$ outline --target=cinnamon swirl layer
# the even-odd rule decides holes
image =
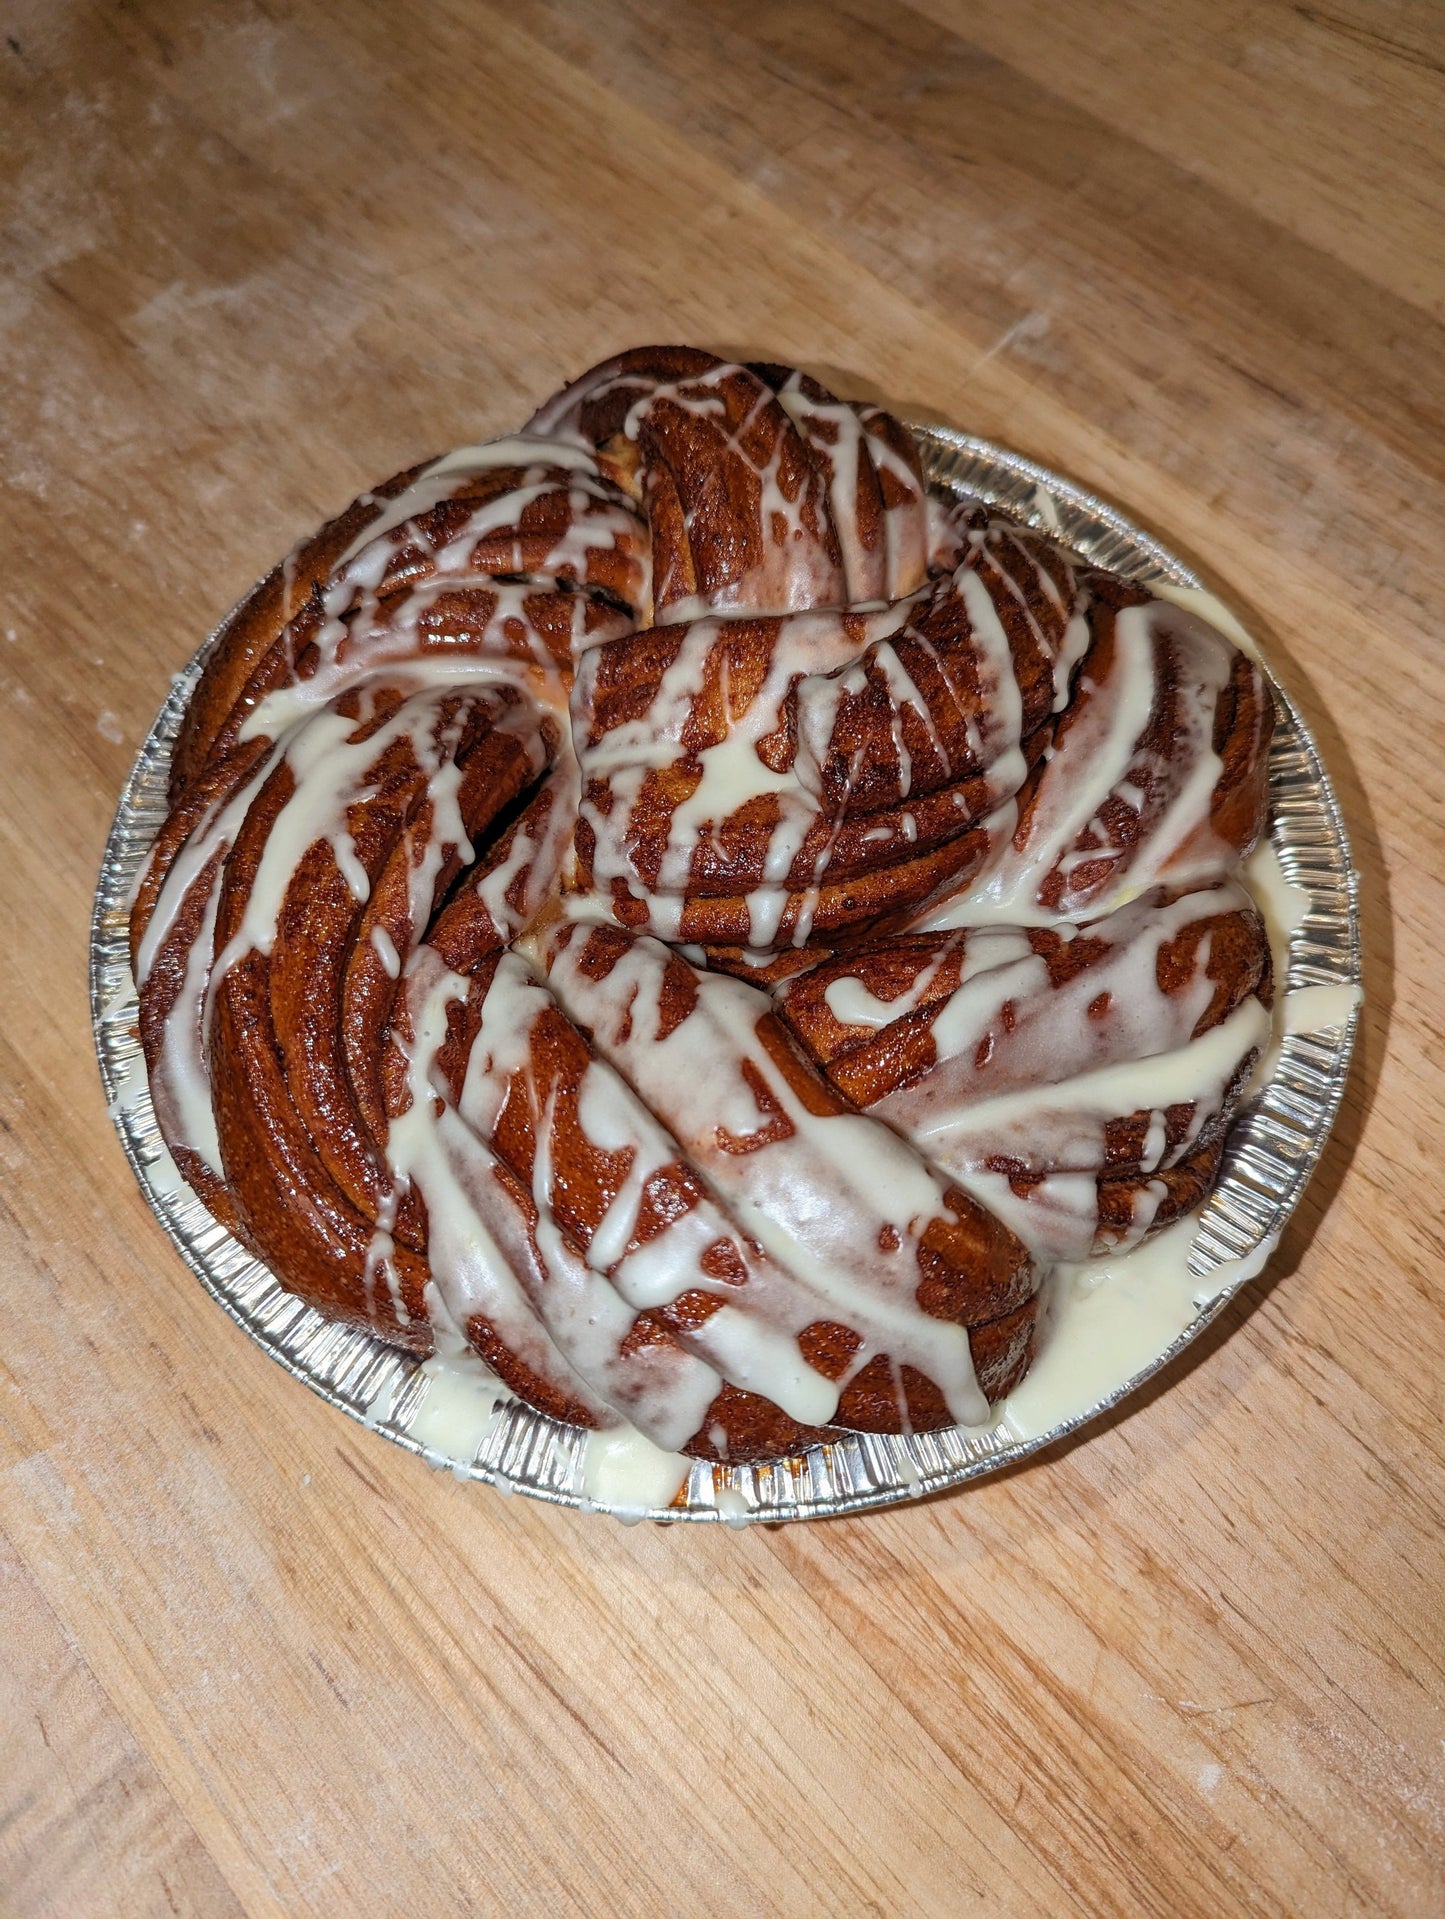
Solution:
[[[860,946],[778,986],[778,1010],[845,1098],[889,1122],[1009,1224],[1041,1258],[1073,1259],[1138,1238],[1188,1211],[1212,1180],[1227,1127],[1269,1030],[1273,988],[1268,938],[1262,920],[1241,886],[1228,882],[1177,897],[1157,894],[1083,926],[981,928],[904,936]]]

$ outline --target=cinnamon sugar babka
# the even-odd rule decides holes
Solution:
[[[172,808],[146,867],[131,921],[142,1038],[158,1123],[185,1178],[217,1217],[317,1309],[417,1352],[470,1348],[535,1409],[592,1429],[631,1424],[664,1450],[737,1463],[789,1454],[841,1428],[895,1432],[982,1421],[1031,1363],[1041,1278],[1052,1262],[1132,1243],[1202,1200],[1271,1018],[1270,948],[1258,912],[1231,874],[1262,828],[1272,704],[1261,670],[1205,622],[994,511],[930,496],[909,431],[879,408],[840,402],[804,373],[661,347],[621,354],[563,390],[515,437],[453,453],[384,484],[299,546],[225,623],[203,668],[173,761]]]

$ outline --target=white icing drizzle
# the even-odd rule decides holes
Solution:
[[[1050,533],[1057,536],[1062,535],[1063,530],[1055,497],[1049,489],[1036,483],[1031,489],[1029,499],[1030,504]]]
[[[866,437],[857,411],[846,403],[831,399],[821,402],[808,396],[803,389],[803,375],[795,373],[777,392],[777,400],[824,459],[828,472],[828,497],[832,518],[839,536],[844,572],[844,595],[848,602],[895,598],[872,555],[865,550],[859,538],[859,484]]]
[[[251,952],[271,953],[283,900],[305,852],[319,840],[325,840],[358,905],[370,898],[370,879],[356,853],[347,819],[349,806],[364,793],[370,771],[390,748],[404,741],[426,776],[432,828],[423,857],[412,867],[413,923],[424,922],[430,907],[431,884],[448,847],[468,863],[473,855],[457,803],[464,771],[455,754],[469,710],[448,718],[447,706],[455,689],[444,685],[413,695],[379,728],[358,740],[356,719],[326,708],[287,735],[281,757],[294,782],[294,791],[272,822],[238,930],[216,961],[214,979],[222,978],[233,962]],[[535,714],[524,705],[507,708],[498,703],[489,708],[493,728],[532,737],[532,750],[540,760]]]
[[[1202,940],[1189,981],[1168,995],[1159,992],[1157,974],[1161,951],[1188,926],[1206,915],[1236,911],[1250,904],[1242,888],[1227,884],[1159,906],[1140,902],[1090,926],[1089,938],[1109,944],[1111,953],[1055,988],[1047,986],[1047,966],[1017,929],[987,928],[969,934],[964,982],[939,1011],[931,1026],[939,1064],[921,1085],[896,1095],[915,1113],[962,1108],[992,1078],[996,1086],[1024,1084],[1040,1089],[1112,1057],[1146,1059],[1184,1046],[1215,992],[1207,974],[1208,940]],[[1088,1009],[1103,994],[1108,1000],[1106,1017],[1091,1020]],[[986,1042],[987,1061],[979,1066],[976,1056]]]
[[[160,1052],[151,1064],[150,1083],[157,1119],[168,1142],[190,1148],[217,1177],[222,1175],[222,1155],[213,1109],[207,1053],[208,995],[220,888],[217,879],[204,880],[208,867],[228,854],[252,801],[280,756],[273,750],[237,792],[214,803],[172,862],[137,951],[136,985],[143,991],[159,954],[168,941],[196,887],[207,885],[201,928],[187,949],[181,989],[165,1021]]]
[[[760,550],[751,565],[740,565],[706,595],[679,596],[674,579],[657,579],[655,618],[659,624],[693,620],[708,613],[745,609],[748,615],[785,613],[810,607],[841,605],[848,599],[842,570],[829,551],[824,533],[828,514],[824,482],[785,432],[767,433],[762,416],[775,404],[773,392],[744,367],[727,362],[698,375],[673,380],[605,367],[537,412],[529,429],[585,446],[579,423],[581,405],[623,390],[635,395],[621,432],[635,442],[648,416],[673,411],[713,423],[722,430],[710,454],[718,473],[732,469],[728,489],[743,498],[755,486]],[[743,418],[729,428],[722,388],[738,384],[753,394]],[[781,471],[787,457],[796,483],[790,491]],[[638,482],[645,498],[652,478],[644,466]]]
[[[963,598],[973,633],[983,705],[980,731],[982,738],[981,762],[990,770],[992,791],[1000,800],[1009,797],[1020,788],[1027,771],[1023,750],[1023,701],[1010,642],[992,594],[976,568],[964,565],[954,577]]]
[[[578,766],[567,734],[562,740],[544,785],[531,808],[516,823],[502,857],[482,871],[470,888],[487,910],[500,936],[507,941],[517,936],[556,893],[556,885],[571,846],[580,790]]]
[[[558,468],[597,477],[597,462],[590,453],[558,441],[522,434],[453,450],[424,466],[396,498],[383,503],[379,514],[362,529],[334,563],[333,575],[341,575],[364,550],[409,524],[453,495],[465,481],[508,467],[522,468],[527,475],[522,484],[529,491],[538,487],[545,470]],[[504,495],[504,510],[510,517],[519,509],[516,492]]]
[[[234,793],[215,804],[194,830],[168,871],[137,955],[138,982],[143,988],[156,958],[211,864],[227,855],[250,809],[280,765],[288,768],[295,789],[272,823],[238,929],[212,965],[220,887],[209,882],[200,931],[187,948],[182,986],[165,1020],[162,1043],[150,1074],[157,1115],[168,1138],[190,1148],[218,1176],[223,1169],[211,1098],[206,1038],[215,990],[233,963],[251,952],[271,953],[281,908],[305,851],[324,841],[358,905],[370,896],[370,878],[357,856],[348,824],[348,807],[366,793],[366,776],[387,750],[405,741],[427,780],[427,810],[431,829],[424,848],[408,869],[412,925],[421,926],[429,915],[434,881],[448,848],[469,860],[472,852],[457,803],[463,774],[454,753],[468,709],[448,721],[445,708],[458,689],[441,683],[412,695],[383,726],[358,741],[356,720],[331,708],[302,712]],[[505,705],[482,688],[468,698],[485,698],[493,729],[514,732],[541,763],[534,708],[527,704]],[[395,978],[401,958],[386,930],[377,926],[371,938],[378,957]]]
[[[1203,588],[1187,586],[1166,578],[1151,580],[1149,590],[1159,598],[1170,601],[1194,615],[1225,636],[1237,649],[1256,661],[1260,658],[1258,644],[1233,612],[1216,595]]]
[[[714,1485],[713,1504],[724,1522],[731,1530],[743,1530],[752,1522],[754,1516],[739,1488],[725,1483],[719,1483]]]
[[[634,940],[601,983],[580,966],[581,936],[555,954],[550,980],[565,1010],[592,1030],[598,1046],[674,1133],[690,1159],[718,1190],[744,1229],[812,1296],[798,1307],[802,1324],[828,1317],[863,1334],[865,1345],[857,1360],[880,1351],[933,1377],[960,1422],[976,1424],[985,1416],[965,1331],[927,1316],[917,1304],[919,1240],[929,1221],[950,1213],[941,1180],[896,1134],[857,1112],[821,1117],[809,1110],[758,1040],[757,1023],[770,1009],[768,998],[743,982],[715,974],[697,975],[695,1006],[669,1033],[662,1030],[662,993],[668,950],[648,937]],[[708,1086],[707,1112],[700,1111],[692,1089]]]
[[[829,505],[842,552],[845,598],[855,606],[873,601],[892,601],[914,589],[927,568],[928,522],[921,511],[917,476],[876,425],[877,411],[830,398],[821,400],[805,392],[803,375],[795,373],[777,392],[778,401],[802,431],[827,468]],[[882,506],[882,543],[870,549],[862,539],[861,481],[867,469],[894,482],[895,504]]]
[[[391,1120],[386,1154],[395,1182],[418,1191],[427,1205],[432,1297],[428,1299],[430,1321],[464,1341],[468,1321],[480,1316],[517,1341],[516,1351],[546,1378],[565,1370],[540,1331],[508,1253],[520,1256],[520,1247],[499,1245],[495,1230],[502,1225],[502,1206],[486,1204],[497,1188],[494,1157],[462,1123],[454,1109],[436,1097],[435,1060],[446,1034],[449,1008],[467,997],[468,981],[444,969],[427,949],[420,949],[408,968],[408,1003],[413,1035],[408,1054],[408,1109]]]
[[[1170,1052],[1111,1064],[1057,1083],[1020,1089],[981,1100],[958,1112],[941,1109],[909,1125],[910,1134],[928,1142],[930,1152],[945,1165],[955,1166],[968,1151],[1006,1156],[1025,1166],[1096,1166],[1102,1158],[1102,1128],[1108,1118],[1187,1104],[1218,1107],[1220,1092],[1245,1056],[1263,1044],[1270,1030],[1269,1013],[1250,995],[1216,1028]],[[878,1110],[890,1116],[906,1098],[906,1091],[880,1101]]]
[[[835,1018],[844,1023],[877,1028],[889,1024],[902,1013],[897,1002],[879,1000],[858,979],[846,975],[831,982],[826,990],[825,999]]]
[[[1145,608],[1127,609],[1116,624],[1118,698],[1111,701],[1093,687],[1096,696],[1070,733],[1078,776],[1048,782],[1048,807],[1041,792],[1028,847],[1021,855],[1006,855],[966,899],[956,903],[950,915],[950,924],[976,924],[990,918],[1011,924],[1047,923],[1054,917],[1036,903],[1036,889],[1094,817],[1105,799],[1124,777],[1153,706],[1154,692],[1152,635]]]
[[[1345,982],[1307,985],[1284,991],[1290,972],[1289,956],[1292,937],[1304,924],[1312,908],[1308,890],[1286,879],[1275,849],[1268,839],[1262,839],[1243,864],[1240,875],[1249,887],[1269,931],[1276,985],[1274,1028],[1271,1043],[1262,1053],[1250,1089],[1252,1094],[1274,1077],[1282,1054],[1284,1038],[1292,1034],[1314,1032],[1345,1024],[1364,997],[1358,984]]]
[[[725,1304],[687,1335],[687,1345],[715,1368],[702,1404],[691,1403],[681,1431],[670,1431],[674,1447],[700,1429],[704,1409],[724,1376],[746,1389],[757,1390],[804,1424],[826,1421],[836,1409],[839,1388],[803,1362],[795,1337],[817,1312],[800,1317],[790,1277],[749,1253],[735,1220],[704,1193],[645,1241],[638,1242],[639,1216],[648,1180],[685,1159],[679,1145],[627,1083],[602,1060],[591,1061],[578,1087],[577,1121],[586,1139],[600,1152],[631,1154],[631,1165],[611,1205],[579,1253],[629,1311],[618,1338],[625,1337],[636,1312],[670,1304],[689,1291],[701,1291],[729,1301],[735,1287],[710,1275],[704,1260],[710,1251],[725,1242],[747,1281],[747,1311]],[[481,1137],[493,1129],[515,1078],[532,1075],[532,1030],[553,1005],[552,996],[516,955],[505,955],[483,1002],[481,1027],[471,1053],[459,1107],[462,1118]],[[534,1091],[529,1102],[537,1122],[540,1160],[549,1164],[532,1191],[542,1218],[551,1220],[549,1141],[556,1114]],[[632,1415],[656,1438],[663,1418],[651,1407]],[[589,1377],[596,1360],[580,1354],[577,1363]]]
[[[1303,925],[1311,910],[1310,896],[1306,889],[1286,879],[1277,852],[1268,838],[1263,837],[1242,865],[1241,876],[1257,905],[1269,932],[1277,986],[1282,987],[1288,979],[1290,942],[1293,936]]]
[[[1104,683],[1081,686],[1090,696],[1061,741],[1050,749],[1025,839],[1020,846],[1005,815],[999,819],[1001,851],[970,890],[934,910],[921,923],[930,929],[985,924],[1041,925],[1105,915],[1166,877],[1177,886],[1202,884],[1230,869],[1237,856],[1208,832],[1210,800],[1223,768],[1211,742],[1216,701],[1231,672],[1229,649],[1219,636],[1193,615],[1164,608],[1157,601],[1122,609],[1116,616],[1113,667]],[[1111,796],[1138,803],[1142,791],[1129,777],[1140,760],[1140,742],[1157,700],[1156,637],[1165,623],[1178,654],[1182,693],[1172,767],[1154,761],[1152,770],[1171,785],[1161,813],[1147,822],[1141,841],[1105,893],[1071,898],[1066,881],[1073,871],[1112,850],[1101,820],[1101,809]],[[1056,871],[1065,877],[1064,899],[1056,910],[1043,906],[1039,888]],[[1192,847],[1187,869],[1175,858],[1188,841]]]
[[[771,945],[788,897],[788,877],[805,839],[821,815],[821,805],[800,767],[776,771],[759,757],[757,745],[786,724],[785,700],[806,674],[857,657],[861,642],[834,613],[809,611],[780,623],[764,680],[744,709],[735,712],[729,698],[726,732],[695,755],[701,776],[693,793],[672,811],[656,879],[649,884],[636,869],[634,815],[650,773],[670,768],[683,757],[682,736],[708,681],[715,655],[725,659],[727,624],[712,617],[689,626],[645,713],[590,740],[588,716],[594,699],[598,654],[590,653],[579,664],[572,706],[584,782],[601,782],[605,796],[583,799],[580,813],[596,834],[593,879],[602,892],[621,879],[647,902],[652,929],[665,938],[677,940],[697,849],[748,803],[772,795],[779,809],[763,862],[762,884],[750,894],[751,946],[761,949]],[[871,629],[897,623],[896,609],[865,618],[861,643],[868,644]]]
[[[1067,705],[1073,688],[1075,670],[1084,657],[1091,639],[1091,631],[1086,613],[1078,610],[1069,618],[1054,664],[1055,696],[1052,709],[1055,714],[1062,712]]]
[[[455,578],[444,578],[419,585],[385,620],[335,622],[321,629],[318,639],[319,664],[308,678],[291,681],[266,693],[243,721],[238,737],[242,742],[257,737],[279,737],[320,708],[331,705],[350,689],[385,679],[386,684],[417,690],[493,685],[514,688],[558,714],[565,710],[566,692],[549,654],[528,613],[527,601],[538,589],[528,582],[504,581],[486,589],[497,601],[479,637],[468,634],[426,652],[415,628],[431,602],[458,590]],[[579,615],[586,602],[579,594],[575,601]]]
[[[687,1291],[707,1291],[727,1302],[684,1338],[689,1348],[716,1365],[716,1373],[692,1366],[685,1410],[667,1409],[650,1383],[648,1397],[628,1397],[628,1416],[655,1439],[674,1448],[700,1428],[703,1412],[724,1375],[736,1385],[759,1392],[804,1424],[824,1423],[836,1410],[839,1388],[801,1360],[795,1336],[820,1316],[818,1296],[756,1250],[711,1197],[702,1196],[642,1244],[635,1244],[641,1200],[652,1174],[681,1162],[681,1151],[627,1084],[600,1061],[592,1061],[580,1082],[578,1114],[585,1138],[601,1151],[631,1153],[631,1168],[604,1218],[579,1253],[600,1283],[587,1289],[587,1326],[558,1324],[553,1293],[532,1302],[579,1375],[616,1404],[616,1383],[603,1380],[637,1312],[668,1304]],[[434,1266],[439,1218],[450,1246],[460,1202],[445,1171],[431,1164],[435,1131],[453,1157],[463,1150],[489,1166],[484,1140],[494,1126],[515,1080],[532,1076],[532,1028],[554,1002],[516,956],[504,956],[487,994],[458,1106],[438,1116],[419,1098],[393,1129],[395,1175],[415,1181],[434,1220]],[[532,1085],[538,1144],[532,1191],[540,1218],[536,1237],[551,1268],[569,1256],[553,1222],[551,1147],[556,1107]],[[460,992],[457,978],[441,974],[438,1001],[419,1004],[417,1058],[426,1056],[426,1034],[445,1033],[445,1006]],[[709,1276],[703,1256],[726,1241],[746,1279],[746,1300],[731,1282]],[[452,1315],[463,1323],[467,1303],[450,1300]],[[468,1197],[475,1202],[478,1179],[469,1178]],[[465,1147],[456,1121],[477,1145]]]
[[[113,1119],[134,1111],[147,1092],[147,1069],[143,1055],[136,1053],[114,1085],[106,1110]]]
[[[874,996],[857,976],[845,974],[831,981],[824,994],[826,1005],[840,1023],[877,1029],[909,1016],[924,1004],[936,978],[948,961],[951,949],[942,946],[932,962],[920,970],[911,986],[890,1001]],[[960,975],[961,987],[977,976],[1011,964],[1028,962],[1032,952],[1024,933],[1000,928],[983,930],[968,941]],[[942,1059],[945,1055],[945,1039],[935,1028],[935,1038]],[[785,980],[779,990],[779,997],[786,999],[789,988]]]
[[[698,1430],[721,1382],[718,1372],[677,1346],[651,1347],[634,1356],[624,1350],[637,1309],[565,1239],[552,1209],[552,1111],[540,1112],[531,1197],[538,1211],[533,1228],[506,1189],[484,1135],[505,1095],[512,1064],[527,1058],[527,1026],[518,1031],[510,1022],[546,1004],[546,996],[514,955],[503,956],[501,989],[483,1008],[491,1014],[471,1052],[462,1099],[453,1107],[431,1069],[446,1030],[447,1008],[465,994],[466,984],[421,947],[407,971],[415,1036],[410,1058],[410,1106],[391,1126],[386,1153],[396,1178],[414,1184],[428,1206],[430,1269],[448,1316],[459,1328],[480,1315],[529,1366],[582,1401],[604,1428],[631,1421],[667,1450],[675,1450]],[[674,1274],[678,1292],[687,1289],[686,1272]]]
[[[399,1191],[394,1185],[383,1197],[378,1207],[375,1226],[365,1259],[363,1282],[369,1311],[375,1311],[375,1284],[378,1273],[385,1279],[395,1319],[400,1327],[410,1326],[411,1316],[404,1299],[399,1275],[394,1262],[396,1248],[392,1232],[396,1219]]]
[[[1143,1111],[1162,1118],[1169,1108],[1190,1107],[1193,1112],[1167,1163],[1173,1164],[1189,1150],[1207,1116],[1220,1110],[1225,1091],[1247,1056],[1265,1047],[1271,1030],[1270,1013],[1251,995],[1218,1027],[1172,1052],[1103,1067],[1057,1084],[1004,1093],[953,1112],[941,1108],[918,1123],[907,1112],[907,1091],[884,1098],[874,1110],[899,1125],[1043,1258],[1082,1257],[1089,1251],[1098,1223],[1097,1173],[1105,1158],[1105,1133],[1109,1120]],[[989,1162],[1003,1158],[1044,1177],[1021,1195]],[[1152,1213],[1135,1226],[1140,1233],[1152,1222]]]
[[[401,959],[394,942],[385,928],[378,924],[373,927],[371,934],[371,943],[388,977],[394,980],[399,977],[401,969]]]
[[[884,689],[899,796],[910,794],[915,770],[905,736],[904,714],[912,712],[946,776],[952,777],[952,763],[933,714],[892,639],[901,632],[929,653],[947,685],[954,686],[948,663],[910,622],[927,597],[923,591],[845,626],[834,614],[803,613],[781,623],[763,684],[739,713],[727,706],[724,734],[688,756],[683,741],[717,675],[725,681],[729,623],[716,617],[691,624],[646,711],[595,739],[590,732],[600,665],[584,659],[574,691],[573,714],[587,792],[581,811],[597,838],[592,878],[603,892],[619,882],[646,906],[650,931],[677,940],[698,851],[747,806],[771,799],[776,810],[759,876],[747,889],[748,943],[758,949],[774,944],[793,891],[807,895],[793,941],[806,940],[831,853],[850,805],[851,775],[827,822],[829,843],[806,879],[792,871],[808,835],[824,817],[826,774],[843,705],[877,681]],[[974,563],[983,553],[998,581],[1028,620],[1063,692],[1086,634],[1082,620],[1069,623],[1058,660],[1013,574],[995,563],[981,529],[974,529],[972,551],[946,585],[962,599],[970,622],[977,689],[957,689],[960,711],[968,715],[969,751],[1001,798],[1016,792],[1027,771],[1022,745],[1024,710],[1011,645],[993,596]],[[655,862],[655,775],[695,762],[700,773],[695,790],[669,815],[666,842]],[[909,811],[873,831],[906,847],[918,840],[918,819]],[[790,764],[765,763],[756,749],[790,730],[797,746]],[[1052,578],[1020,552],[1061,610],[1063,602]],[[645,813],[648,859],[645,877],[637,840]]]
[[[1191,925],[1249,907],[1248,894],[1227,883],[1165,904],[1140,902],[1086,928],[1091,960],[1051,985],[1047,964],[1021,929],[988,927],[957,934],[942,944],[905,991],[880,1001],[866,987],[871,964],[866,948],[855,973],[832,978],[821,998],[835,1018],[867,1034],[908,1018],[925,1003],[943,966],[959,966],[959,984],[928,1011],[935,1063],[922,1076],[885,1093],[870,1108],[914,1141],[1043,1257],[1071,1257],[1086,1254],[1100,1222],[1096,1178],[1106,1170],[1105,1134],[1111,1121],[1146,1115],[1133,1204],[1133,1237],[1147,1232],[1167,1189],[1146,1177],[1183,1159],[1205,1124],[1218,1114],[1244,1060],[1267,1044],[1271,1019],[1257,999],[1248,997],[1223,1024],[1194,1037],[1216,989],[1208,974],[1211,933],[1201,927],[1188,976],[1174,977],[1167,994],[1158,985],[1161,956]],[[778,996],[785,1007],[796,990],[808,991],[807,975],[782,984]],[[1016,1192],[1010,1176],[1045,1177]],[[1172,1144],[1165,1126],[1169,1109],[1175,1109]]]
[[[150,1070],[151,1093],[157,1117],[168,1137],[189,1147],[215,1175],[222,1174],[222,1155],[214,1113],[206,1048],[206,1007],[219,887],[212,885],[200,934],[187,949],[179,996],[165,1024],[161,1049]]]

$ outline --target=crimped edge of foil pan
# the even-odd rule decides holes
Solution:
[[[359,1330],[333,1323],[291,1295],[176,1181],[157,1129],[141,1062],[126,932],[130,901],[142,863],[163,818],[171,752],[214,632],[173,684],[127,779],[107,842],[91,918],[90,1005],[101,1076],[123,1148],[148,1202],[190,1269],[228,1314],[277,1362],[330,1403],[372,1430],[458,1476],[556,1504],[657,1521],[781,1522],[855,1513],[925,1497],[1019,1463],[1111,1410],[1174,1360],[1221,1313],[1248,1279],[1226,1286],[1136,1375],[1085,1410],[1026,1440],[956,1428],[902,1437],[856,1434],[767,1466],[719,1468],[698,1462],[674,1505],[639,1513],[586,1499],[581,1484],[584,1434],[513,1402],[501,1407],[472,1460],[441,1453],[409,1431],[429,1383],[417,1359]],[[1274,1070],[1232,1130],[1219,1183],[1201,1213],[1188,1267],[1202,1281],[1223,1262],[1256,1260],[1277,1241],[1323,1151],[1342,1096],[1360,1015],[1357,1007],[1343,1027],[1285,1037]],[[1311,911],[1290,940],[1284,991],[1311,985],[1360,986],[1361,971],[1356,882],[1340,808],[1314,740],[1294,703],[1271,673],[1280,719],[1270,758],[1271,838],[1286,880],[1307,891]],[[1133,578],[1201,589],[1203,583],[1164,546],[1090,491],[995,443],[944,427],[911,423],[932,484],[1004,508],[1093,561]]]

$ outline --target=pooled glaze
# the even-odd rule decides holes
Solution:
[[[1277,1241],[1268,1237],[1242,1259],[1223,1261],[1201,1277],[1191,1269],[1190,1260],[1199,1222],[1192,1213],[1148,1242],[1121,1254],[1056,1266],[1047,1285],[1040,1349],[1029,1375],[998,1408],[996,1430],[1005,1441],[1029,1441],[1054,1432],[1115,1396],[1173,1345],[1203,1309],[1226,1292],[1232,1292],[1264,1270]]]

